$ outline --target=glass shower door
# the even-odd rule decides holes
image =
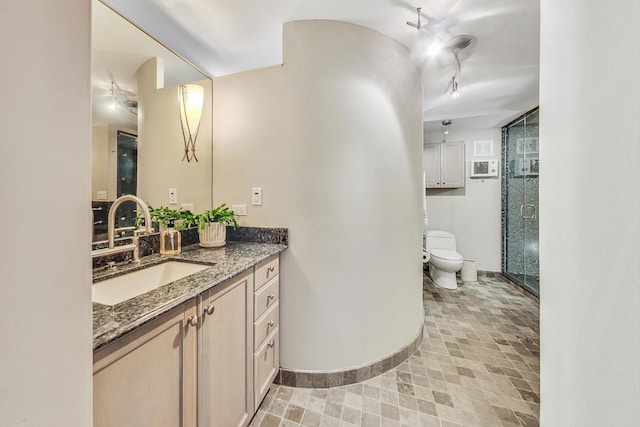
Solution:
[[[538,111],[534,110],[503,128],[503,159],[504,165],[503,188],[503,273],[510,278],[535,295],[539,296],[539,277],[538,178],[539,174],[538,139]]]
[[[117,131],[117,197],[127,194],[137,195],[137,136],[123,131]],[[116,218],[116,228],[135,226],[137,211],[137,207],[135,202],[127,201],[122,204],[118,210]],[[134,234],[130,231],[124,231],[120,233],[120,238]]]

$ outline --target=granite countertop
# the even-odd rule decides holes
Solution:
[[[170,260],[180,260],[207,265],[211,267],[194,274],[113,306],[93,303],[93,350],[100,348],[140,326],[178,306],[182,303],[252,267],[272,255],[282,252],[287,246],[283,244],[228,242],[223,248],[205,249],[195,245],[184,247],[181,254],[174,256],[151,255],[141,258],[141,265],[130,264],[116,267],[109,270],[94,270],[93,283]]]

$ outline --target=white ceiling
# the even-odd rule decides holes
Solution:
[[[538,104],[539,23],[539,0],[406,0],[245,0],[241,1],[213,0],[104,0],[109,4],[206,73],[213,77],[282,63],[282,24],[289,21],[307,19],[327,19],[345,21],[371,28],[399,41],[407,47],[422,70],[424,92],[423,117],[426,131],[438,129],[442,120],[453,119],[451,130],[500,126]],[[422,23],[434,33],[446,38],[464,33],[476,37],[473,44],[460,52],[461,70],[459,85],[460,98],[452,99],[446,91],[456,68],[454,56],[446,51],[435,57],[427,56],[426,51],[434,36],[406,25],[407,21],[417,22],[417,6],[422,7]]]

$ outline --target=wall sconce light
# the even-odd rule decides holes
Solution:
[[[193,84],[186,84],[179,87],[179,99],[180,119],[184,142],[184,154],[182,161],[186,159],[189,163],[192,160],[198,161],[195,152],[195,145],[199,129],[203,109],[204,95],[204,87]]]

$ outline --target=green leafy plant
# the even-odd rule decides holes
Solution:
[[[157,222],[161,227],[166,228],[168,225],[170,220],[173,220],[176,229],[182,229],[192,227],[195,223],[194,214],[187,210],[181,208],[177,210],[162,206],[158,208],[155,208],[148,204],[148,207],[152,222]],[[139,212],[136,221],[136,226],[140,227],[144,222],[144,218]]]
[[[227,225],[232,225],[236,230],[238,226],[237,220],[237,216],[234,211],[230,209],[223,202],[223,204],[213,209],[205,211],[204,212],[192,215],[192,219],[200,230],[204,228],[206,224],[213,223],[223,223]]]

